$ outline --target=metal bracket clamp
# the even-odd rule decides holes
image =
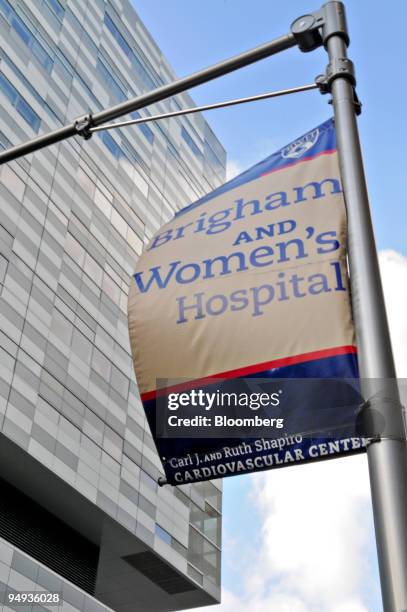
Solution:
[[[407,439],[405,438],[398,437],[392,436],[385,436],[377,435],[377,436],[369,438],[365,438],[366,442],[366,447],[371,445],[372,444],[384,441],[389,441],[387,440],[395,441],[403,443],[407,445]]]
[[[348,79],[351,83],[354,88],[356,85],[356,80],[354,66],[353,62],[347,58],[340,57],[335,60],[333,60],[327,65],[326,72],[326,77],[329,88],[332,82],[337,78],[341,77]]]
[[[89,140],[92,136],[90,129],[93,125],[93,119],[92,114],[89,113],[78,118],[74,121],[74,128],[78,135],[82,136],[85,140]]]
[[[356,82],[355,72],[353,62],[347,58],[338,58],[335,60],[330,62],[327,67],[325,74],[318,75],[315,80],[315,82],[322,94],[331,93],[332,84],[336,78],[345,78],[351,83],[353,90],[354,103],[356,116],[361,114],[362,105],[355,90]]]
[[[347,78],[354,88],[356,85],[356,80],[353,62],[347,58],[338,58],[330,62],[327,66],[325,74],[316,77],[316,82],[322,94],[331,92],[331,85],[336,78]]]
[[[404,408],[400,402],[395,398],[383,396],[378,394],[369,399],[365,400],[360,406],[356,421],[356,431],[359,435],[367,440],[369,444],[376,442],[387,440],[394,440],[402,442],[407,442],[405,430],[404,417],[400,422],[400,411],[404,415]],[[380,410],[376,409],[375,405],[379,405],[382,410],[384,404],[386,408],[385,414]]]

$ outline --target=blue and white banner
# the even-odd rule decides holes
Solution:
[[[302,430],[293,431],[294,421],[290,419],[290,430],[275,431],[265,442],[263,429],[258,438],[253,432],[232,436],[225,429],[225,437],[206,435],[203,428],[197,438],[180,430],[179,437],[157,430],[157,409],[160,423],[163,410],[166,422],[175,423],[176,408],[169,408],[170,398],[186,394],[179,408],[198,417],[199,406],[192,405],[199,398],[204,402],[202,414],[208,416],[210,393],[217,393],[216,380],[227,381],[230,394],[233,381],[299,379],[324,379],[347,380],[339,406],[324,392],[320,402],[325,408],[349,406],[345,421],[349,426],[357,399],[357,381],[358,375],[355,339],[350,304],[346,259],[346,214],[339,173],[333,120],[329,120],[183,210],[157,232],[138,261],[129,292],[129,328],[135,370],[142,400],[168,481],[177,484],[242,473],[363,450],[363,442],[353,427],[316,429],[307,427],[303,417],[318,407],[318,393],[314,385],[310,394],[296,392],[295,413]],[[284,418],[284,401],[282,397],[277,408],[276,418]],[[241,450],[231,464],[233,446]],[[230,407],[238,418],[240,405]],[[268,388],[269,396],[283,390]]]

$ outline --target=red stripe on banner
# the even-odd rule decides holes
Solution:
[[[298,160],[291,163],[288,163],[283,166],[276,168],[274,168],[268,171],[264,172],[261,176],[265,176],[272,173],[283,170],[287,168],[290,168],[304,162],[312,160],[324,155],[329,155],[338,151],[336,149],[327,150],[323,151],[312,156],[302,158]]]
[[[357,347],[349,345],[315,351],[262,363],[248,366],[208,376],[198,379],[177,384],[173,386],[151,391],[141,394],[142,401],[147,401],[159,396],[165,395],[170,392],[178,392],[207,384],[217,378],[226,379],[237,378],[267,370],[321,359],[346,354],[357,354]]]

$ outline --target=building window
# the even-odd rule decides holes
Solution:
[[[56,57],[54,63],[60,73],[61,79],[66,86],[69,86],[73,78],[73,75],[70,69],[67,65],[66,61],[62,61],[62,58]],[[84,88],[87,93],[89,92],[91,93],[89,88],[84,85],[83,81],[79,78],[80,83]]]
[[[129,59],[132,59],[133,53],[131,48],[126,41],[115,24],[107,13],[105,13],[104,18],[104,22],[110,32],[125,54]]]
[[[111,223],[124,239],[126,239],[127,230],[128,226],[127,223],[123,217],[117,212],[115,208],[112,209],[111,219]]]
[[[65,243],[65,251],[73,260],[78,266],[83,267],[84,263],[85,255],[85,251],[81,244],[76,240],[72,234],[68,232],[66,236]]]
[[[132,63],[132,67],[134,68],[136,72],[143,82],[145,86],[148,90],[154,89],[156,86],[156,84],[150,76],[149,74],[135,54],[133,53]]]
[[[62,342],[69,347],[72,339],[73,327],[72,323],[55,308],[53,311],[51,326],[51,331],[57,338]]]
[[[221,503],[222,495],[220,490],[210,481],[203,481],[195,484],[191,492],[191,498],[194,502],[203,507],[205,502],[209,502],[209,504],[219,512],[221,511]]]
[[[96,188],[94,198],[95,203],[105,216],[110,220],[112,211],[112,206],[108,199],[107,198],[102,192],[100,189]]]
[[[103,271],[100,265],[96,261],[93,257],[92,258],[88,252],[85,256],[84,269],[85,273],[89,276],[98,287],[101,285],[103,276]]]
[[[12,11],[12,9],[8,2],[5,0],[0,0],[0,11],[7,17],[9,17],[11,15]]]
[[[46,0],[46,2],[51,9],[56,15],[61,21],[64,17],[65,13],[65,9],[58,0]]]
[[[98,71],[102,77],[105,83],[109,89],[119,101],[123,101],[127,99],[127,95],[117,82],[111,75],[111,73],[108,69],[100,59],[98,59],[97,66]]]
[[[1,90],[6,96],[12,104],[14,107],[15,105],[18,97],[18,93],[17,91],[4,75],[3,73],[0,73],[0,88]]]
[[[10,25],[15,31],[23,42],[32,52],[32,53],[47,72],[50,73],[53,65],[53,59],[38,40],[38,34],[33,34],[32,32],[9,4],[6,0],[0,0],[0,10],[6,17],[10,21]]]
[[[191,150],[194,154],[194,155],[200,159],[202,158],[202,153],[188,132],[184,127],[182,127],[181,132],[181,134],[184,140],[188,145]]]
[[[155,532],[158,537],[162,540],[169,545],[171,545],[172,540],[172,536],[164,529],[159,525],[157,523],[155,526]]]
[[[141,131],[150,144],[153,144],[154,140],[154,135],[151,129],[146,125],[141,123],[142,124],[138,124],[138,127]],[[140,113],[137,111],[133,111],[130,116],[134,119],[137,119],[141,117]]]
[[[99,133],[102,140],[102,141],[116,159],[120,159],[120,158],[123,154],[123,153],[120,147],[113,138],[107,131],[103,131]]]
[[[32,126],[35,131],[38,131],[39,123],[39,117],[28,103],[19,95],[16,106],[17,111],[19,112],[28,124]]]
[[[32,128],[36,132],[38,132],[40,124],[40,118],[32,108],[19,93],[17,90],[5,76],[3,73],[0,73],[0,90],[4,93],[11,103],[25,120]]]
[[[50,73],[52,69],[53,65],[53,60],[38,41],[34,39],[31,46],[32,53],[48,73]]]
[[[192,527],[190,527],[189,537],[188,562],[190,563],[210,580],[216,584],[219,584],[220,567],[221,557],[220,549],[211,544],[206,538]]]
[[[110,32],[124,53],[130,60],[132,62],[132,66],[140,78],[143,82],[147,89],[152,89],[155,87],[155,83],[136,55],[119,30],[107,12],[105,13],[104,22]]]
[[[93,350],[92,361],[92,367],[100,376],[106,380],[109,380],[111,371],[111,364],[109,360],[105,357],[101,351],[100,352],[95,346]]]
[[[142,239],[129,227],[127,231],[127,233],[126,240],[130,247],[139,255],[141,254],[143,243]]]
[[[140,473],[140,477],[141,481],[154,491],[156,491],[158,486],[157,481],[154,479],[148,474],[143,470],[141,470]]]
[[[121,290],[116,284],[110,277],[109,275],[105,273],[103,279],[102,289],[105,294],[111,299],[114,304],[118,305],[120,300],[120,296]]]
[[[190,523],[211,541],[218,546],[220,546],[221,538],[221,514],[205,501],[205,509],[203,510],[197,505],[191,501]]]
[[[77,356],[80,359],[88,365],[90,365],[91,361],[92,349],[93,347],[91,342],[77,329],[73,327],[73,334],[71,346],[73,351]]]
[[[224,171],[224,166],[221,162],[212,148],[205,139],[204,146],[204,150],[205,156],[207,160],[211,165],[215,173],[218,178],[222,178]]]
[[[203,585],[203,574],[200,572],[190,564],[188,562],[187,571],[189,576],[198,583],[198,584]]]
[[[12,26],[19,36],[27,46],[30,46],[31,40],[31,34],[22,21],[17,15],[13,14],[11,21]]]

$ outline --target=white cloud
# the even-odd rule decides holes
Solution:
[[[263,473],[253,476],[255,497],[258,501],[263,528],[263,543],[262,558],[256,573],[258,582],[260,576],[265,594],[270,577],[274,577],[274,586],[270,593],[281,593],[295,597],[304,604],[306,611],[325,612],[368,611],[362,602],[360,587],[367,569],[366,557],[370,533],[370,503],[366,457],[360,456]],[[281,612],[276,606],[275,612]]]
[[[274,153],[278,147],[278,142],[273,138],[268,138],[266,137],[257,142],[255,146],[244,150],[243,155],[236,159],[227,160],[226,173],[227,180],[230,180],[259,162]]]
[[[239,598],[227,591],[222,593],[222,605],[204,609],[208,611],[212,609],[215,612],[295,612],[307,612],[306,606],[298,598],[282,593],[275,593],[266,598],[253,594],[253,596],[245,599]],[[364,610],[360,612],[366,612]]]
[[[260,546],[241,577],[240,595],[223,590],[222,605],[203,609],[219,612],[327,612],[368,612],[369,608],[363,600],[363,580],[370,571],[368,566],[369,548],[372,538],[368,473],[365,456],[357,456],[250,475],[252,482],[251,503],[258,512],[253,514],[252,520],[258,520],[261,533]],[[241,538],[245,538],[243,524]]]
[[[261,533],[259,549],[253,551],[248,570],[242,573],[239,587],[240,595],[223,589],[221,605],[200,609],[216,612],[332,612],[368,612],[374,607],[379,610],[380,594],[377,575],[367,462],[364,455],[346,458],[250,475],[252,485],[251,500],[254,511],[250,520],[258,520]],[[391,249],[379,253],[380,265],[398,375],[407,377],[407,258]],[[236,534],[244,543],[245,531],[243,524],[241,534]],[[231,550],[238,550],[238,541]]]
[[[227,162],[226,171],[226,175],[227,181],[231,180],[233,178],[243,172],[244,169],[239,162],[232,160],[228,160]]]

